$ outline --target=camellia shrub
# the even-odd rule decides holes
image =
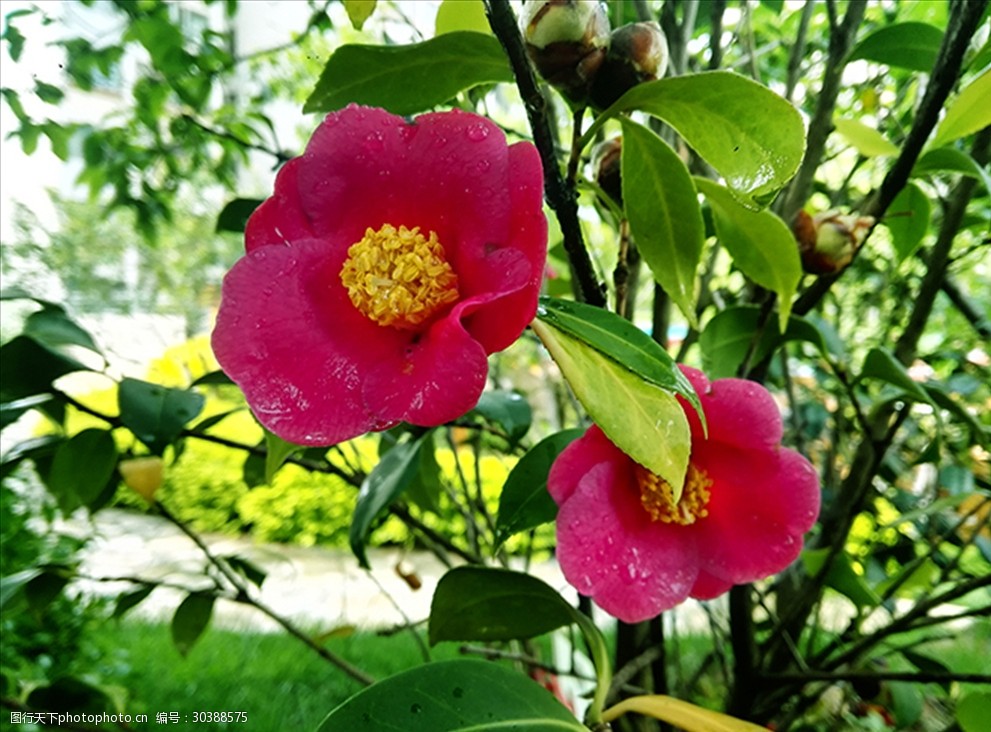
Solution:
[[[50,428],[4,455],[3,474],[30,463],[65,514],[103,509],[126,487],[133,502],[183,531],[202,550],[209,584],[184,587],[169,630],[184,655],[204,632],[219,598],[252,606],[365,689],[346,700],[329,700],[319,732],[374,730],[684,730],[979,729],[990,713],[986,670],[951,662],[942,641],[980,630],[991,612],[990,358],[987,311],[991,63],[984,0],[942,3],[600,2],[593,0],[444,0],[426,34],[403,12],[407,3],[345,2],[315,10],[297,41],[245,58],[221,31],[187,43],[166,2],[119,6],[127,29],[117,46],[60,41],[72,55],[66,73],[83,88],[135,43],[150,60],[136,84],[134,117],[98,128],[31,116],[15,90],[2,90],[28,153],[42,134],[68,158],[78,136],[86,182],[115,205],[132,208],[148,241],[171,225],[180,185],[204,175],[230,192],[216,227],[244,235],[244,255],[224,264],[209,349],[180,368],[161,363],[147,379],[115,378],[94,338],[44,294],[13,290],[4,296],[29,303],[22,330],[2,346],[4,426],[31,412]],[[455,642],[481,659],[428,662],[381,681],[274,611],[259,596],[266,572],[243,556],[215,554],[197,531],[215,527],[287,542],[346,544],[360,567],[372,568],[369,547],[393,542],[429,551],[447,568],[434,587],[429,614],[403,625],[422,645]],[[298,151],[284,150],[264,109],[281,91],[266,81],[264,57],[273,56],[272,80],[320,46],[328,50],[301,112],[307,139]],[[234,172],[252,153],[273,158],[273,180],[260,199],[246,197]],[[114,378],[109,405],[75,395],[61,377],[89,370]],[[684,662],[680,620],[699,602],[709,629],[699,659]],[[162,581],[135,576],[114,605],[118,617],[142,602]],[[31,594],[33,579],[56,571],[47,564],[5,580],[4,594]],[[531,561],[551,553],[564,578],[558,588],[537,578]],[[48,702],[18,679],[8,705],[28,710]],[[12,12],[3,36],[15,61],[27,43]],[[240,67],[253,82],[240,104],[225,85]],[[536,638],[552,632],[571,658],[547,658]],[[343,24],[379,29],[360,43],[341,43]],[[41,84],[32,92],[51,105],[62,102],[62,89]],[[412,588],[420,579],[395,567]]]

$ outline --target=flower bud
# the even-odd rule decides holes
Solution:
[[[609,41],[609,22],[605,9],[598,0],[530,0],[524,6],[521,21],[527,50],[539,73],[546,81],[560,90],[570,103],[580,105],[585,103],[591,82],[603,61]]]
[[[610,37],[609,49],[592,85],[591,98],[593,105],[600,109],[605,109],[615,102],[628,90],[641,83],[661,78],[667,70],[669,53],[666,39],[659,25],[653,21],[629,24],[616,29]]]
[[[828,211],[812,216],[801,210],[795,218],[792,228],[798,242],[803,267],[806,272],[820,275],[837,273],[849,265],[876,220],[873,217],[841,214],[835,211]]]
[[[155,456],[147,456],[119,461],[118,469],[126,485],[146,500],[149,504],[154,503],[154,495],[163,483],[164,475],[162,458]]]
[[[592,165],[597,185],[619,205],[623,206],[621,172],[622,137],[616,137],[598,144],[592,151]]]

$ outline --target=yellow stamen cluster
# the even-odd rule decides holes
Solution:
[[[690,525],[708,515],[707,506],[710,496],[712,481],[705,472],[690,464],[686,478],[683,493],[679,501],[675,502],[671,486],[660,477],[637,464],[634,468],[641,495],[641,504],[654,521],[684,525]]]
[[[367,317],[380,325],[404,329],[415,329],[458,299],[458,280],[435,233],[431,231],[428,238],[421,234],[418,226],[411,229],[385,224],[375,232],[369,227],[361,240],[350,247],[340,277],[354,306]]]

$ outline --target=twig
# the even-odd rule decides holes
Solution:
[[[536,146],[541,158],[544,172],[545,194],[549,206],[555,211],[563,236],[563,243],[580,296],[587,303],[601,307],[606,305],[605,295],[596,275],[584,241],[578,216],[577,195],[573,186],[568,186],[562,175],[556,155],[554,138],[547,112],[548,102],[537,85],[514,14],[508,0],[485,0],[485,9],[493,32],[505,49],[524,103]]]

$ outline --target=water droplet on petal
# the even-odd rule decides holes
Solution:
[[[467,127],[466,133],[469,140],[476,142],[480,142],[486,139],[489,133],[489,129],[486,125],[479,123]]]

